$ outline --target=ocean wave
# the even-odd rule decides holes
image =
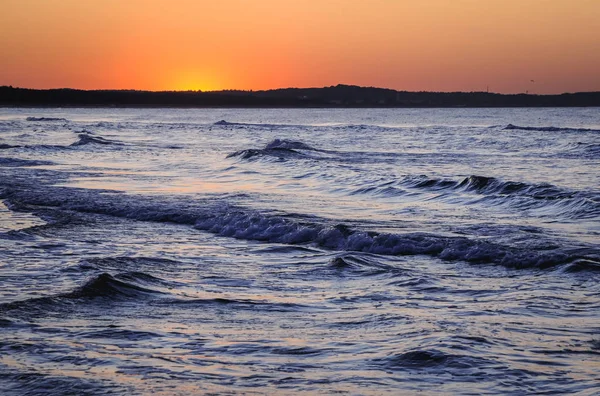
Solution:
[[[272,129],[289,128],[302,128],[307,126],[305,125],[279,124],[257,123],[229,122],[225,120],[219,120],[212,125],[216,126],[227,127],[227,126],[244,128],[244,127],[249,128]]]
[[[160,291],[139,284],[143,282],[160,283],[159,279],[147,274],[141,273],[130,272],[128,273],[119,273],[114,276],[107,273],[102,273],[90,279],[83,285],[72,291],[52,296],[34,298],[8,303],[0,304],[0,313],[16,310],[44,310],[60,304],[74,300],[101,298],[107,300],[137,299],[159,294],[164,294]]]
[[[367,254],[363,253],[359,254],[347,253],[339,254],[329,260],[327,270],[331,271],[332,270],[339,275],[347,277],[348,276],[357,276],[361,277],[370,276],[375,276],[381,274],[404,274],[406,270],[393,265],[383,263]]]
[[[571,145],[564,151],[572,157],[577,158],[600,159],[600,143],[577,142],[577,143]]]
[[[0,150],[6,149],[17,148],[18,148],[22,146],[18,145],[2,144],[0,144]]]
[[[237,157],[244,160],[262,157],[273,158],[282,161],[292,157],[303,157],[303,154],[297,151],[289,149],[279,148],[275,148],[273,149],[250,149],[240,150],[233,153],[227,155],[227,158]]]
[[[563,268],[561,270],[572,273],[579,272],[600,272],[600,261],[595,261],[584,259],[577,259],[567,265]]]
[[[23,167],[40,166],[53,165],[54,163],[50,161],[38,160],[27,160],[15,158],[0,157],[0,166],[7,167]]]
[[[317,129],[321,130],[326,129],[340,131],[354,130],[354,131],[377,130],[404,130],[414,128],[422,128],[422,126],[412,125],[396,125],[374,124],[357,124],[340,122],[332,123],[281,124],[269,123],[230,122],[225,120],[220,120],[211,125],[216,126],[224,127],[267,129],[271,130],[278,129],[286,129],[290,128],[297,129]],[[469,128],[472,126],[461,126],[464,128]],[[436,125],[430,125],[431,128]]]
[[[547,183],[535,184],[530,184],[522,182],[506,181],[493,177],[474,175],[469,176],[459,180],[442,179],[430,178],[423,175],[421,176],[408,176],[401,183],[407,186],[414,188],[435,190],[450,189],[458,189],[483,194],[518,195],[526,195],[536,199],[551,200],[570,198],[585,193],[561,188]]]
[[[220,306],[228,306],[240,310],[256,310],[274,312],[293,312],[323,310],[325,308],[296,303],[263,300],[259,300],[243,298],[219,297],[209,297],[205,298],[187,298],[165,299],[156,302],[155,305],[163,305],[184,306],[188,308],[193,307]]]
[[[270,142],[262,149],[246,149],[237,151],[228,155],[227,158],[237,157],[243,159],[250,159],[256,157],[270,157],[282,160],[293,157],[306,157],[306,153],[302,151],[320,151],[307,144],[302,142],[284,139],[275,139]]]
[[[179,262],[170,259],[151,257],[140,257],[118,256],[116,257],[95,257],[86,259],[78,264],[77,269],[83,269],[84,271],[90,269],[99,269],[104,271],[109,270],[123,270],[140,271],[140,269],[145,267],[156,268],[163,268],[163,269],[176,266]],[[154,277],[152,282],[163,282],[155,278]]]
[[[78,134],[79,139],[75,142],[69,145],[72,147],[81,146],[90,144],[109,145],[122,145],[122,143],[111,140],[106,139],[98,136],[93,136],[87,132]]]
[[[265,149],[279,149],[300,150],[307,150],[316,151],[318,150],[302,142],[285,139],[275,139],[269,143],[265,147]]]
[[[22,148],[34,150],[64,150],[73,149],[80,146],[91,145],[109,145],[122,146],[124,143],[117,141],[104,138],[99,136],[95,136],[92,132],[86,131],[77,134],[78,140],[68,145],[48,144],[36,144],[22,145],[0,144],[0,150],[16,148]]]
[[[279,355],[320,355],[331,351],[331,349],[319,348],[321,349],[304,346],[302,347],[277,347],[271,349],[271,353]]]
[[[44,117],[28,117],[27,116],[26,121],[35,122],[53,122],[55,121],[68,122],[68,120],[64,118]]]
[[[382,365],[387,369],[392,371],[411,369],[415,370],[428,369],[463,369],[476,368],[482,366],[489,366],[495,363],[488,360],[472,356],[452,354],[445,353],[439,350],[432,349],[430,350],[414,350],[399,354],[395,354],[383,359],[373,360],[377,363]]]
[[[160,334],[151,332],[141,331],[137,331],[126,329],[120,329],[112,327],[110,328],[87,332],[78,335],[83,338],[102,339],[111,339],[131,341],[144,341],[149,340],[160,337]]]
[[[7,188],[0,192],[5,200],[17,206],[38,205],[47,207],[52,206],[62,210],[108,215],[143,221],[166,222],[191,225],[200,230],[227,237],[284,244],[305,244],[338,251],[361,252],[385,255],[426,255],[449,261],[463,261],[471,263],[487,263],[516,268],[548,268],[583,260],[595,263],[600,261],[600,251],[596,248],[587,246],[574,248],[556,246],[552,248],[537,249],[533,246],[507,246],[487,240],[473,239],[465,237],[418,233],[395,234],[354,229],[342,224],[333,224],[325,219],[309,218],[295,219],[289,216],[270,215],[213,201],[199,202],[171,202],[143,197],[106,195],[96,191],[68,188],[38,188],[31,191],[24,191]]]
[[[32,370],[19,370],[9,369],[8,366],[3,366],[3,370],[0,374],[0,379],[3,383],[2,393],[6,396],[34,395],[38,396],[51,394],[58,395],[112,395],[117,393],[124,394],[134,394],[130,388],[100,379],[89,379],[69,375],[67,370],[61,375],[55,375],[37,372]],[[107,362],[99,359],[92,359],[89,358],[81,360],[90,366],[98,366],[108,364]]]
[[[502,206],[521,211],[532,211],[531,215],[544,217],[549,216],[573,219],[584,219],[600,217],[600,191],[579,191],[556,186],[546,183],[534,184],[522,182],[508,181],[492,177],[473,175],[460,179],[433,178],[424,175],[416,176],[409,175],[399,180],[386,181],[369,184],[350,191],[349,195],[367,195],[383,197],[394,197],[415,194],[414,189],[438,194],[431,199],[440,200],[448,200],[453,203],[460,202],[465,205],[480,204],[495,206]],[[458,195],[467,193],[479,196],[476,201],[471,197]]]
[[[416,233],[398,234],[370,232],[351,229],[343,225],[330,226],[298,223],[284,218],[262,216],[256,213],[230,212],[198,220],[194,227],[221,235],[241,239],[256,240],[274,243],[297,244],[311,244],[334,250],[363,252],[384,255],[427,255],[450,261],[464,261],[472,263],[488,263],[517,268],[547,268],[571,262],[583,258],[595,262],[600,260],[600,252],[595,249],[591,249],[585,252],[573,251],[558,248],[550,251],[538,251],[527,248],[510,247],[486,241],[469,239],[465,237],[450,237],[432,234]]]
[[[562,131],[569,132],[600,132],[600,129],[578,128],[549,126],[545,127],[537,126],[520,126],[509,124],[503,129],[508,130],[518,130],[531,131],[554,132],[558,132]]]
[[[108,273],[102,273],[92,278],[82,286],[70,292],[57,296],[64,299],[73,299],[102,297],[111,299],[130,298],[140,297],[155,294],[163,294],[160,291],[140,285],[141,282],[161,283],[161,280],[148,274],[132,272],[127,272],[123,273],[119,273],[113,276]]]
[[[405,187],[433,191],[450,190],[473,193],[489,197],[488,203],[494,205],[505,205],[522,210],[537,210],[548,209],[549,214],[575,219],[592,218],[600,216],[600,193],[596,191],[579,191],[558,187],[547,183],[533,184],[511,181],[506,181],[492,177],[472,175],[460,180],[455,180],[432,178],[425,176],[408,176],[399,183]],[[524,202],[522,198],[527,198]]]
[[[408,194],[406,190],[390,185],[394,182],[387,182],[374,186],[369,186],[361,187],[350,192],[350,195],[361,195],[366,194],[375,196],[388,197],[394,197],[403,195]]]

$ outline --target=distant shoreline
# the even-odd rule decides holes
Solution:
[[[313,108],[317,109],[332,108],[508,108],[563,107],[600,107],[600,92],[583,92],[552,95],[518,94],[503,94],[483,92],[410,92],[379,88],[339,85],[322,88],[290,88],[261,91],[239,91],[235,90],[204,92],[196,91],[158,91],[49,89],[45,90],[28,89],[0,86],[0,107],[54,108],[58,107],[73,108],[262,108]]]
[[[183,106],[161,105],[149,105],[145,106],[139,105],[45,105],[8,105],[0,104],[0,109],[79,109],[247,109],[249,110],[254,109],[258,110],[263,109],[280,109],[284,110],[289,109],[307,110],[314,109],[332,110],[373,109],[439,109],[524,109],[547,108],[600,108],[600,105],[578,106],[390,106],[386,107],[380,106],[365,106],[361,107],[351,106],[311,106],[313,107],[306,106],[302,107],[298,106],[202,106]]]

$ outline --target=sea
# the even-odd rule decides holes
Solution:
[[[339,394],[358,395],[413,394],[499,395],[510,394],[600,394],[600,108],[306,109],[0,108],[0,394],[5,395],[44,395]]]

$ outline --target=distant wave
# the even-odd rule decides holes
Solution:
[[[217,126],[222,126],[245,127],[254,127],[270,129],[287,128],[300,128],[308,126],[304,125],[280,124],[247,123],[233,122],[229,122],[225,120],[219,120],[212,125]]]
[[[503,129],[508,130],[519,130],[534,131],[557,132],[561,131],[580,132],[600,132],[600,130],[598,129],[579,128],[559,127],[549,126],[545,127],[531,126],[520,126],[509,124]]]
[[[340,123],[292,124],[282,124],[260,123],[229,122],[225,120],[221,120],[212,124],[213,126],[246,128],[269,129],[283,129],[287,128],[302,129],[321,129],[346,130],[362,131],[367,130],[404,130],[414,128],[424,128],[424,125],[396,125],[374,124],[357,124],[338,122]],[[473,126],[465,125],[460,128],[473,128]],[[429,125],[427,127],[437,126],[435,125]]]
[[[311,150],[316,151],[316,149],[304,143],[299,141],[295,141],[284,139],[275,139],[266,145],[265,149],[279,149],[302,150]]]
[[[321,151],[302,142],[284,139],[275,139],[269,143],[262,149],[250,149],[240,150],[226,156],[227,158],[236,157],[243,159],[249,159],[255,157],[267,156],[268,157],[274,157],[282,160],[291,157],[301,157],[307,155],[301,151]]]
[[[121,142],[108,139],[95,135],[91,132],[87,131],[82,132],[77,134],[78,140],[68,145],[44,144],[13,145],[4,143],[0,144],[0,150],[16,148],[34,149],[35,150],[39,149],[60,150],[79,147],[79,146],[92,145],[113,145],[120,146],[125,145]]]
[[[338,251],[362,252],[386,255],[427,255],[446,260],[458,260],[474,263],[488,263],[517,268],[545,268],[565,264],[583,262],[600,263],[600,250],[590,247],[580,247],[576,248],[558,247],[548,250],[538,250],[528,247],[511,247],[484,240],[420,233],[408,233],[404,234],[382,233],[350,228],[342,224],[333,225],[325,221],[298,219],[286,216],[275,216],[233,207],[216,202],[205,202],[192,204],[188,202],[177,203],[141,197],[107,196],[95,191],[66,188],[38,188],[27,191],[14,190],[9,187],[0,192],[2,197],[17,207],[21,205],[39,205],[71,211],[101,214],[145,221],[168,222],[191,225],[198,229],[228,237],[286,244],[306,244]]]
[[[321,124],[281,124],[257,123],[229,122],[225,120],[219,120],[212,125],[217,126],[222,126],[226,127],[228,126],[244,128],[275,129],[296,128],[296,129],[301,128],[302,129],[307,128],[328,128],[346,130],[350,129],[353,130],[363,130],[372,128],[385,129],[402,129],[411,128],[408,126],[390,126],[363,124],[349,124],[343,123]]]
[[[93,136],[87,132],[78,134],[79,139],[75,142],[70,145],[72,147],[81,146],[91,144],[109,145],[114,144],[120,145],[121,143],[103,138],[98,136]]]
[[[44,117],[28,117],[27,116],[26,121],[35,122],[46,122],[57,121],[68,122],[68,120],[64,118]]]
[[[280,160],[284,160],[291,157],[300,157],[304,156],[303,154],[294,150],[286,149],[248,149],[244,150],[237,151],[228,155],[227,158],[237,157],[244,160],[253,158],[258,157],[267,157],[274,158]]]

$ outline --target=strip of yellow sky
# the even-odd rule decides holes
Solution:
[[[259,89],[292,86],[321,86],[342,83],[388,87],[407,90],[465,91],[490,89],[499,92],[529,92],[543,93],[600,90],[600,1],[596,0],[294,0],[44,0],[0,0],[0,85],[46,88],[51,87],[161,89]]]

